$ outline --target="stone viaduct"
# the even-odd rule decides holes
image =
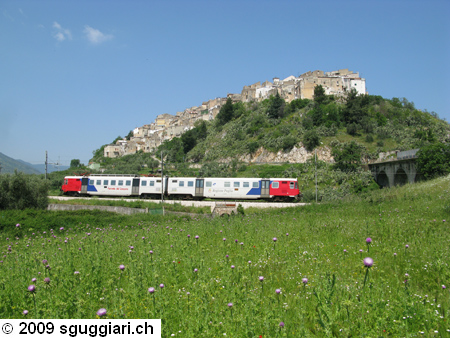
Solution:
[[[406,151],[397,153],[397,159],[386,161],[384,162],[372,163],[368,165],[376,182],[383,187],[391,187],[408,183],[413,183],[422,179],[422,175],[417,171],[416,164],[416,154],[419,149]]]

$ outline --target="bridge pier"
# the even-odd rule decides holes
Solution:
[[[370,169],[375,180],[380,186],[385,187],[392,187],[398,185],[403,185],[409,183],[413,183],[420,180],[421,176],[417,171],[416,165],[415,158],[410,159],[405,159],[376,163],[369,164],[369,169]]]

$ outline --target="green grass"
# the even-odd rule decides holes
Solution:
[[[2,253],[0,268],[0,318],[23,318],[22,311],[26,309],[30,318],[95,318],[98,308],[107,308],[107,318],[162,318],[163,336],[198,337],[217,337],[226,335],[233,337],[330,337],[402,337],[425,336],[445,337],[449,335],[448,313],[450,309],[449,288],[443,290],[442,285],[450,286],[449,254],[450,176],[433,181],[372,192],[361,197],[355,196],[332,203],[258,212],[236,217],[209,220],[154,216],[123,216],[97,212],[70,214],[39,212],[0,212],[2,231],[0,238]],[[367,271],[363,264],[363,257],[373,257],[374,265]],[[36,293],[30,294],[26,289],[31,284],[36,284]],[[153,295],[146,291],[150,286],[157,289]],[[50,284],[44,284],[44,277],[50,277]],[[49,269],[41,262],[48,259]],[[365,244],[368,237],[372,239],[371,245]],[[24,220],[19,229],[14,226]],[[118,269],[121,264],[125,265],[125,270]],[[40,225],[33,228],[33,221]]]

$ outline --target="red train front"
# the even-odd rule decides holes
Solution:
[[[281,200],[292,200],[301,198],[301,193],[299,189],[297,179],[285,179],[271,178],[270,181],[270,195],[274,201]]]

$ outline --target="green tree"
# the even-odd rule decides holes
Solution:
[[[425,177],[423,178],[429,179],[449,174],[450,172],[450,144],[440,143],[436,143],[431,145],[425,146],[418,151],[417,156],[417,170]]]
[[[314,102],[318,105],[324,104],[327,98],[327,95],[325,94],[325,90],[322,85],[318,85],[314,87]]]
[[[78,159],[72,159],[70,163],[70,168],[77,168],[81,166],[80,160]]]
[[[285,102],[283,98],[282,99],[278,92],[277,91],[277,94],[269,99],[269,105],[267,111],[267,113],[270,118],[277,119],[282,118],[284,115]]]
[[[315,148],[320,145],[320,139],[315,129],[310,130],[306,131],[303,137],[303,143],[305,147],[308,151],[312,151]]]
[[[216,117],[217,125],[221,126],[227,123],[233,119],[234,115],[234,109],[233,105],[232,100],[231,98],[228,98],[225,104],[221,108],[219,112]]]
[[[361,159],[362,151],[361,147],[354,141],[350,141],[352,142],[342,144],[339,146],[333,147],[332,151],[332,155],[335,161],[335,168],[345,172],[353,172],[357,170],[361,163]]]

